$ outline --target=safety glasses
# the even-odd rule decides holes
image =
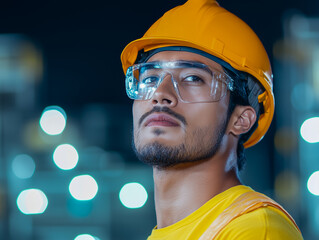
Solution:
[[[136,100],[150,100],[162,82],[168,78],[172,81],[175,90],[181,101],[188,103],[207,102],[212,102],[219,101],[227,92],[227,90],[233,91],[233,80],[225,73],[210,67],[202,63],[190,61],[168,61],[164,62],[150,62],[137,64],[128,68],[126,75],[126,91],[129,98]]]

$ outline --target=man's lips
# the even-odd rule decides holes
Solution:
[[[186,120],[182,115],[177,113],[169,108],[165,106],[161,107],[157,106],[154,106],[152,110],[145,113],[141,116],[138,122],[139,127],[140,126],[143,124],[144,127],[145,125],[145,123],[149,118],[158,116],[162,115],[167,117],[164,117],[164,122],[166,118],[166,122],[171,122],[170,126],[173,122],[173,124],[175,127],[177,123],[177,126],[181,125],[181,124],[186,126],[187,124]],[[157,120],[159,120],[163,122],[163,120],[159,119]],[[168,124],[167,123],[163,123],[166,124]]]
[[[144,126],[164,126],[173,127],[180,126],[180,124],[172,117],[167,114],[163,113],[154,113],[150,115],[145,119],[145,122]]]

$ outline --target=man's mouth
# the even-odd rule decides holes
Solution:
[[[152,110],[143,114],[140,118],[138,122],[139,127],[143,124],[143,126],[172,126],[177,127],[175,126],[187,125],[186,119],[181,115],[173,111],[169,108],[165,106],[164,107],[155,106]]]
[[[180,125],[177,120],[167,114],[163,113],[154,113],[150,115],[145,119],[145,124],[143,125],[147,127],[154,126],[160,126],[171,127],[175,127],[180,126]]]

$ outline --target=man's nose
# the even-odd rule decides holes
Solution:
[[[174,87],[173,81],[171,73],[167,73],[163,78],[162,82],[160,84],[153,95],[151,100],[153,105],[164,105],[172,107],[176,105],[178,101],[178,97],[176,91]]]

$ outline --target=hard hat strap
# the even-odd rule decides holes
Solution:
[[[247,80],[248,96],[248,100],[249,104],[253,107],[256,112],[256,114],[262,114],[264,110],[263,107],[263,106],[258,100],[258,96],[264,92],[265,91],[262,87],[258,82],[258,81],[254,79],[255,78],[248,74]]]

